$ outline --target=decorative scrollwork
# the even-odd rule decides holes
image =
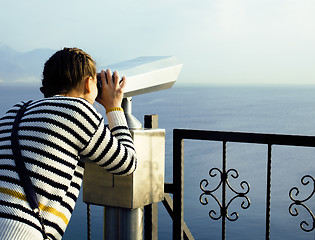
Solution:
[[[239,178],[239,173],[235,169],[231,169],[226,172],[222,171],[217,168],[212,168],[209,172],[209,177],[213,178],[219,175],[221,180],[219,182],[212,190],[206,189],[210,183],[207,179],[203,179],[200,183],[200,189],[204,192],[200,196],[200,203],[203,205],[207,205],[209,196],[216,201],[220,209],[220,215],[213,209],[209,211],[209,216],[214,220],[218,220],[223,217],[228,219],[230,221],[236,221],[239,216],[237,212],[228,213],[228,208],[235,199],[239,198],[243,198],[241,205],[242,209],[247,209],[250,205],[250,199],[246,195],[250,192],[250,188],[249,184],[245,181],[240,182],[241,191],[235,190],[231,185],[228,180],[229,176],[235,179]],[[226,205],[226,197],[224,192],[222,198],[222,205],[219,199],[213,194],[221,187],[226,187],[236,194],[236,195],[229,200]]]
[[[309,184],[313,183],[313,189],[309,196],[302,200],[295,199],[295,197],[298,197],[300,193],[299,189],[297,187],[293,187],[289,192],[289,196],[290,198],[293,202],[289,207],[289,211],[292,216],[298,216],[299,212],[297,208],[298,207],[300,207],[308,212],[312,219],[313,223],[311,224],[305,220],[300,223],[300,226],[302,230],[306,232],[310,232],[314,230],[315,228],[315,218],[313,213],[312,212],[304,203],[311,199],[314,196],[315,192],[315,178],[309,175],[305,175],[305,176],[301,178],[301,183],[305,186],[309,185]]]

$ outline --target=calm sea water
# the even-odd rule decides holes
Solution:
[[[287,134],[306,135],[315,135],[315,87],[279,87],[230,87],[183,87],[175,86],[171,89],[134,97],[133,102],[133,113],[142,123],[144,114],[159,114],[159,127],[166,129],[166,166],[165,177],[167,182],[172,182],[172,129],[180,128]],[[300,182],[301,177],[307,174],[315,176],[315,150],[310,148],[284,147],[273,146],[272,185],[271,239],[315,239],[315,230],[309,233],[302,232],[299,225],[302,220],[312,224],[311,216],[301,207],[298,217],[292,217],[289,213],[288,208],[291,202],[287,194],[291,188],[297,186],[301,191],[301,198],[309,196],[314,186],[303,186]],[[237,199],[228,207],[229,213],[236,211],[239,215],[239,219],[234,222],[227,221],[227,239],[264,239],[265,223],[266,167],[267,147],[262,145],[248,144],[227,144],[227,169],[235,168],[239,173],[239,177],[235,179],[230,179],[230,183],[236,190],[241,191],[240,182],[244,180],[250,184],[250,191],[248,195],[251,201],[250,207],[245,210],[240,208],[242,201]],[[213,221],[208,214],[212,209],[219,213],[217,203],[210,198],[207,206],[200,205],[199,197],[202,192],[199,187],[202,179],[210,180],[210,188],[215,186],[219,179],[210,177],[208,173],[211,168],[221,167],[221,143],[194,141],[185,141],[185,221],[196,239],[221,239],[221,221]],[[42,98],[37,86],[10,86],[0,85],[0,116],[17,101]],[[86,208],[80,195],[70,223],[63,239],[86,239]],[[166,240],[171,238],[171,221],[162,204],[159,204],[159,239]],[[102,239],[102,208],[92,206],[92,239]],[[305,203],[315,214],[315,196]],[[233,194],[228,193],[228,198],[232,198]],[[220,199],[220,191],[215,194]]]

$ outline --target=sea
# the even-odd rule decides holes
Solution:
[[[158,114],[159,128],[166,129],[165,182],[172,182],[172,143],[173,129],[188,129],[283,134],[315,136],[315,86],[285,86],[281,85],[257,86],[200,86],[175,84],[171,89],[146,94],[133,97],[132,106],[133,115],[142,123],[146,114]],[[272,175],[270,239],[315,240],[315,229],[309,232],[303,231],[300,226],[301,223],[307,229],[311,229],[314,223],[315,205],[315,183],[309,179],[308,184],[302,184],[301,180],[303,176],[308,175],[315,177],[315,149],[299,147],[274,146],[272,154]],[[235,169],[239,174],[237,178],[229,178],[231,186],[237,191],[242,191],[241,182],[246,181],[250,186],[250,190],[247,195],[250,200],[250,207],[244,210],[241,206],[244,199],[240,198],[233,200],[227,209],[232,219],[235,211],[239,218],[235,221],[226,221],[226,239],[242,240],[265,239],[266,183],[267,146],[255,144],[227,143],[227,169]],[[214,211],[218,217],[220,213],[218,203],[212,198],[208,197],[208,205],[201,204],[200,199],[202,192],[200,185],[203,179],[209,181],[208,189],[214,189],[220,180],[218,176],[210,176],[209,171],[213,168],[222,168],[222,143],[210,141],[199,141],[185,140],[184,145],[185,173],[184,186],[184,219],[194,238],[202,240],[211,239],[221,239],[221,219],[215,220],[209,217],[209,212]],[[35,100],[42,97],[37,84],[26,84],[10,85],[0,84],[0,116],[18,101],[31,99]],[[82,191],[63,239],[67,240],[78,239],[87,239],[87,222],[86,205],[82,200]],[[99,206],[91,206],[91,239],[102,239],[103,233],[103,208]],[[172,240],[172,222],[162,203],[159,203],[159,240]],[[297,207],[299,214],[293,217],[289,212],[289,207],[292,202],[289,197],[289,190],[295,187],[299,189],[296,199],[307,200],[303,203],[307,208]],[[232,199],[235,194],[228,189],[227,198]],[[221,193],[220,188],[215,194],[220,201]],[[99,105],[95,106],[104,115],[103,109]]]

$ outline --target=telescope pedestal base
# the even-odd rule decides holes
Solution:
[[[113,207],[106,206],[104,209],[104,240],[143,240],[143,215],[144,207],[134,209],[130,209],[117,207]]]

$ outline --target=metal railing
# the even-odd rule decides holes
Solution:
[[[251,203],[248,195],[250,188],[249,183],[243,180],[240,184],[242,191],[235,190],[229,183],[229,177],[237,178],[239,174],[236,169],[227,169],[226,158],[227,157],[226,144],[230,142],[237,143],[247,143],[267,145],[267,161],[265,221],[265,239],[270,240],[270,231],[271,193],[272,161],[272,147],[275,145],[309,147],[315,147],[315,137],[311,136],[284,135],[272,134],[230,132],[176,129],[173,129],[173,183],[165,183],[165,196],[163,203],[173,222],[173,240],[189,240],[194,239],[189,229],[184,221],[184,206],[183,202],[184,196],[184,140],[198,140],[222,142],[222,169],[216,168],[210,169],[209,173],[210,177],[219,176],[221,181],[211,190],[206,189],[209,183],[206,179],[201,180],[200,184],[200,188],[202,192],[200,196],[200,203],[204,205],[208,204],[207,197],[210,197],[216,201],[220,209],[220,213],[216,213],[213,209],[209,212],[209,216],[214,220],[221,220],[222,240],[226,240],[226,220],[235,221],[238,219],[238,213],[228,214],[228,208],[234,200],[240,198],[243,200],[241,204],[241,209],[248,209]],[[300,191],[297,187],[292,187],[289,192],[289,196],[291,203],[289,207],[289,211],[292,216],[297,216],[299,213],[297,209],[298,206],[304,208],[312,220],[310,221],[302,221],[300,224],[301,229],[306,232],[310,232],[315,231],[315,219],[314,214],[311,209],[307,206],[310,201],[315,195],[315,176],[305,175],[301,179],[301,184],[311,186],[311,193],[303,199],[297,199]],[[144,240],[158,239],[157,212],[157,203],[155,203],[144,207]],[[234,197],[227,201],[226,192],[229,189],[234,193]],[[89,204],[88,207],[88,240],[90,236]],[[221,189],[221,200],[216,197],[215,193]],[[169,195],[173,193],[173,198]]]
[[[184,140],[196,140],[217,141],[222,142],[223,151],[222,162],[222,169],[214,168],[210,169],[209,174],[213,177],[219,174],[222,180],[218,184],[213,190],[207,190],[208,180],[204,179],[200,182],[200,187],[203,193],[200,196],[200,203],[204,205],[208,204],[207,197],[212,197],[218,204],[220,208],[220,215],[213,210],[209,211],[209,215],[213,220],[222,220],[222,239],[226,239],[226,220],[235,221],[239,218],[236,212],[228,215],[228,208],[232,201],[237,198],[242,198],[243,200],[241,205],[242,209],[247,209],[250,205],[250,200],[247,195],[250,190],[249,184],[244,180],[240,184],[243,191],[239,192],[232,188],[228,180],[229,176],[237,178],[239,173],[234,169],[226,170],[226,142],[263,144],[268,146],[267,159],[266,214],[265,216],[266,220],[265,238],[270,239],[270,209],[271,204],[272,150],[272,145],[298,146],[303,147],[315,147],[315,137],[309,136],[300,136],[250,133],[230,132],[209,131],[174,129],[173,134],[173,183],[165,184],[165,196],[164,205],[170,214],[173,220],[173,240],[189,239],[193,239],[184,221],[184,207],[183,203],[184,195]],[[309,185],[313,188],[309,196],[303,199],[296,199],[299,193],[299,188],[293,187],[289,192],[289,197],[292,202],[289,207],[289,211],[292,216],[298,216],[297,206],[303,207],[307,211],[313,222],[302,221],[300,224],[301,229],[306,232],[314,231],[315,227],[315,218],[311,209],[307,206],[307,202],[315,195],[315,177],[310,175],[306,175],[300,180],[304,186]],[[227,187],[236,195],[227,202],[226,195]],[[220,187],[222,192],[220,201],[214,194]],[[169,193],[173,194],[173,202],[169,195]]]

